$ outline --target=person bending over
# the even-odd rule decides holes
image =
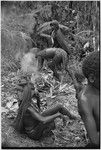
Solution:
[[[53,61],[49,62],[48,63],[49,68],[53,71],[53,75],[59,80],[59,76],[57,72],[57,67],[61,67],[62,64],[62,69],[65,70],[66,70],[66,69],[68,58],[67,54],[63,49],[59,48],[48,48],[46,49],[41,51],[36,54],[36,58],[38,58],[39,71],[43,66],[43,65],[44,60],[51,60]]]
[[[85,147],[88,148],[100,148],[100,143],[99,139],[100,135],[100,116],[99,112],[100,102],[100,97],[99,99],[100,93],[99,94],[100,90],[100,52],[98,51],[94,51],[96,52],[92,52],[83,60],[82,67],[82,71],[85,77],[87,78],[88,82],[87,84],[83,86],[78,82],[77,82],[74,77],[74,86],[76,90],[76,97],[78,100],[78,110],[81,117],[85,125],[85,127],[87,131],[88,136],[90,140],[90,143]]]
[[[66,51],[69,56],[72,52],[71,49],[72,48],[74,47],[70,46],[70,45],[65,39],[65,37],[62,32],[59,26],[59,24],[57,20],[54,20],[51,24],[50,22],[50,26],[51,26],[53,31],[51,36],[52,36],[54,41],[54,45],[53,46],[61,48]]]
[[[32,97],[34,96],[31,93],[31,85],[29,82],[28,85],[25,86],[24,89],[23,95],[22,102],[19,108],[17,117],[15,118],[14,125],[15,129],[21,133],[26,133],[30,139],[38,140],[45,136],[44,135],[48,136],[47,132],[53,130],[51,129],[55,129],[55,125],[54,122],[55,118],[62,118],[64,121],[64,116],[62,115],[65,115],[72,119],[76,119],[76,117],[70,113],[67,109],[60,104],[58,104],[52,108],[50,108],[46,110],[43,112],[41,112],[40,108],[35,105],[35,101],[33,101]]]

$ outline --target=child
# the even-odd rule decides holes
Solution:
[[[43,137],[46,130],[49,131],[50,129],[50,131],[55,128],[55,126],[54,122],[55,118],[59,117],[63,119],[64,121],[64,116],[62,115],[66,115],[68,116],[72,119],[76,119],[76,117],[71,114],[66,108],[59,104],[58,104],[52,108],[50,108],[46,110],[43,112],[40,111],[40,107],[37,107],[35,104],[35,103],[32,98],[34,96],[31,93],[31,85],[29,82],[28,85],[26,85],[24,89],[22,101],[19,108],[17,117],[15,119],[14,125],[16,130],[20,132],[21,133],[25,133],[31,138],[35,140],[39,140],[40,139]],[[40,100],[38,99],[37,99],[38,101]]]
[[[76,96],[78,100],[78,110],[81,117],[85,125],[85,127],[87,131],[89,139],[90,139],[90,143],[85,147],[90,148],[101,148],[99,147],[100,145],[99,137],[100,131],[100,118],[99,111],[100,101],[99,97],[100,87],[100,55],[99,51],[94,51],[96,52],[91,52],[84,60],[82,66],[82,71],[85,77],[87,78],[88,82],[87,84],[83,86],[80,84],[74,79],[74,86],[76,90]]]

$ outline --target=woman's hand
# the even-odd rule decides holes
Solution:
[[[78,118],[76,117],[77,116],[71,115],[70,119],[76,120]]]
[[[63,126],[66,126],[66,119],[64,115],[60,113],[59,114],[59,118],[61,118],[63,122]]]

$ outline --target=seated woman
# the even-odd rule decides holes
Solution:
[[[40,105],[36,106],[35,103],[32,98],[33,96],[33,94],[31,92],[31,85],[29,82],[24,88],[22,101],[19,108],[17,117],[15,119],[14,123],[15,129],[21,133],[26,133],[31,139],[38,140],[42,138],[43,137],[46,130],[50,131],[55,128],[55,126],[54,122],[55,118],[59,117],[63,119],[64,121],[64,116],[62,115],[65,115],[72,119],[76,119],[76,117],[70,113],[67,109],[62,106],[63,105],[58,104],[52,108],[48,109],[43,112],[41,112],[40,107]],[[40,102],[39,97],[37,99],[38,103],[37,104],[41,103]]]

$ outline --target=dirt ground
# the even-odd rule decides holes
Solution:
[[[2,79],[2,89],[1,96],[2,102],[1,100],[2,111],[1,118],[2,118],[1,122],[2,128],[2,140],[7,139],[5,140],[9,142],[12,147],[18,147],[16,148],[24,147],[28,148],[29,147],[46,147],[71,147],[73,148],[78,147],[83,147],[87,144],[87,140],[86,133],[83,122],[81,120],[77,110],[77,100],[75,97],[75,90],[72,85],[67,84],[65,88],[66,89],[62,91],[57,93],[57,94],[50,98],[49,95],[47,98],[44,92],[41,93],[41,97],[43,97],[42,102],[42,108],[49,107],[55,104],[56,103],[61,103],[72,113],[76,115],[79,119],[74,121],[75,120],[70,120],[68,117],[66,118],[67,122],[65,127],[63,127],[62,120],[60,119],[55,119],[56,129],[52,131],[53,133],[53,135],[51,137],[45,138],[39,141],[35,141],[28,138],[27,135],[22,135],[16,132],[12,126],[11,125],[14,119],[14,117],[16,113],[14,110],[17,108],[15,107],[12,111],[10,108],[10,102],[15,99],[17,99],[16,97],[16,93],[13,89],[13,85],[15,84],[17,77],[16,73],[10,73],[7,75],[3,75],[1,81]],[[7,108],[7,103],[9,104],[8,106]]]

